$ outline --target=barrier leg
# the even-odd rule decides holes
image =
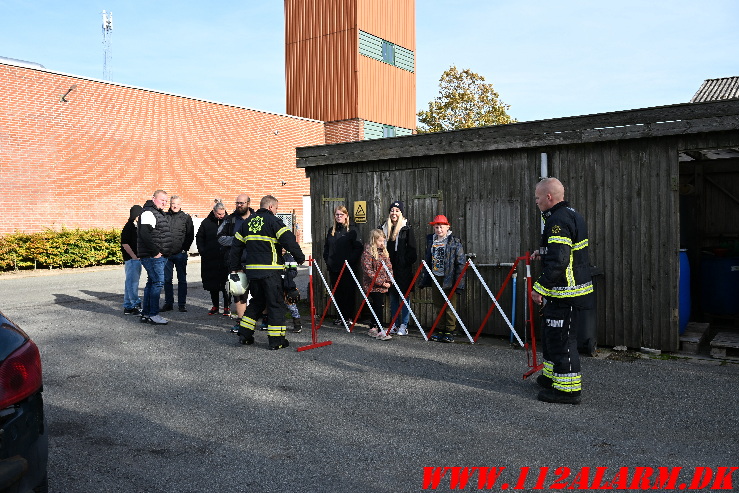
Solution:
[[[389,276],[394,287],[397,291],[401,298],[402,303],[399,303],[399,306],[391,320],[387,328],[388,333],[400,314],[404,305],[406,306],[409,312],[425,339],[427,340],[426,335],[421,326],[421,325],[412,309],[408,298],[417,279],[421,271],[421,266],[420,265],[404,297],[403,294],[394,277],[383,261],[383,266],[386,272]]]
[[[529,252],[526,252],[527,281],[526,286],[526,290],[529,319],[528,319],[531,338],[531,359],[529,363],[530,370],[523,375],[523,379],[525,379],[543,368],[543,364],[539,364],[537,360],[536,345],[535,330],[533,306],[533,300],[531,294],[533,286],[531,271],[530,257]],[[529,349],[528,344],[526,346],[527,350]]]
[[[325,346],[332,344],[332,341],[326,341],[319,343],[317,340],[318,327],[319,329],[320,325],[316,323],[315,316],[316,311],[315,308],[315,303],[313,283],[312,273],[313,259],[309,257],[309,294],[310,306],[309,308],[311,320],[311,334],[312,344],[298,347],[297,350],[299,352]]]
[[[444,292],[442,287],[439,285],[438,281],[424,260],[422,262],[430,277],[445,300],[445,303],[436,318],[429,333],[429,337],[432,335],[446,308],[449,307],[454,314],[457,320],[467,336],[471,344],[474,344],[474,340],[469,333],[464,323],[459,316],[455,309],[451,304],[448,297]],[[462,272],[456,281],[450,293],[450,297],[454,294],[464,275],[471,261],[468,260],[465,264]]]
[[[319,322],[319,326],[322,326],[323,320],[324,320],[331,302],[333,302],[340,317],[345,326],[346,326],[345,320],[343,314],[339,308],[334,296],[342,277],[344,273],[345,267],[347,264],[343,265],[333,289],[329,289],[329,286],[327,282],[320,271],[318,270],[319,275],[321,278],[326,289],[329,294],[329,300],[327,300],[326,304]]]
[[[373,288],[377,278],[380,272],[380,268],[376,271],[369,285],[367,292],[365,293],[360,284],[356,276],[347,263],[347,267],[359,290],[363,297],[363,300],[352,322],[351,329],[348,331],[352,331],[358,320],[362,310],[366,303],[379,327],[381,327],[379,320],[372,307],[367,297]]]

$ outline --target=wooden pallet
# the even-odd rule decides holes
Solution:
[[[709,332],[710,324],[706,323],[691,322],[687,324],[684,334],[680,338],[680,351],[686,353],[697,354],[707,338]]]
[[[715,358],[726,359],[739,360],[739,333],[723,331],[724,332],[718,332],[711,342],[711,356]]]

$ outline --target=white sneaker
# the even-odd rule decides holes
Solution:
[[[369,329],[368,334],[368,336],[375,338],[377,338],[377,337],[379,333],[378,329],[373,327],[374,328]]]
[[[395,335],[393,334],[398,334],[398,327],[394,324],[393,324],[389,332],[389,333]]]
[[[376,338],[379,340],[384,341],[392,339],[392,335],[391,337],[385,330],[379,332]]]
[[[397,335],[400,336],[406,336],[408,335],[408,331],[407,326],[406,324],[401,324],[397,331]]]
[[[159,315],[156,315],[149,317],[149,323],[157,325],[164,325],[168,323],[167,319]]]

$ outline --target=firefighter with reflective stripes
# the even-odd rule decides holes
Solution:
[[[538,183],[535,192],[536,203],[542,214],[544,225],[541,249],[533,256],[542,260],[542,272],[533,287],[532,297],[534,302],[542,306],[542,323],[544,367],[543,374],[537,378],[537,383],[544,388],[538,395],[539,400],[546,402],[580,404],[582,386],[580,361],[577,345],[577,332],[585,317],[584,312],[593,308],[594,295],[590,269],[587,228],[583,217],[564,200],[564,185],[555,178],[546,178]]]
[[[288,347],[289,343],[286,337],[285,314],[286,308],[282,280],[282,275],[285,268],[282,253],[283,248],[291,253],[297,263],[301,264],[305,261],[305,257],[292,232],[275,214],[278,208],[278,200],[270,194],[261,199],[260,208],[242,223],[231,248],[229,264],[231,275],[238,277],[238,272],[245,272],[249,282],[249,289],[252,299],[240,321],[238,334],[240,344],[254,344],[254,332],[257,320],[266,308],[267,312],[269,349],[274,350]],[[242,268],[240,259],[243,250],[246,250],[246,264]]]

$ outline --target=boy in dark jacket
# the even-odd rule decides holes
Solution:
[[[434,227],[434,233],[427,236],[425,259],[435,278],[446,294],[452,307],[456,310],[457,302],[456,292],[463,290],[466,282],[462,279],[453,297],[449,295],[457,279],[461,274],[466,261],[461,240],[452,234],[448,220],[444,215],[438,215],[428,224]],[[454,342],[453,333],[456,328],[456,318],[452,310],[448,307],[445,311],[438,330],[430,339],[434,341],[448,343]],[[434,305],[439,312],[446,302],[425,269],[419,282],[421,287],[427,287],[432,286],[432,297]]]

